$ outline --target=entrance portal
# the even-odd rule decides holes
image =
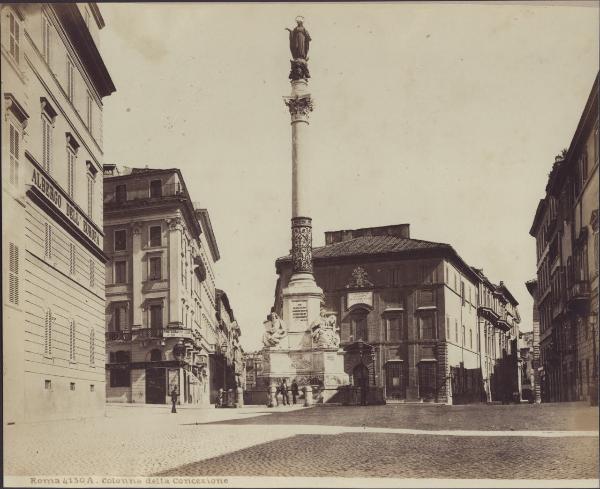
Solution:
[[[146,368],[146,403],[151,404],[166,404],[166,369],[162,368]]]
[[[405,366],[403,362],[388,362],[385,367],[386,372],[386,399],[402,400],[406,398],[407,378]]]

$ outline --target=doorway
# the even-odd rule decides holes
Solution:
[[[405,366],[403,362],[388,362],[385,367],[386,369],[386,398],[393,400],[402,400],[406,399],[407,378]]]
[[[146,403],[151,404],[166,404],[166,370],[163,368],[146,368]]]

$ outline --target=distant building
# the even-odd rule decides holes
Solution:
[[[103,99],[116,90],[98,49],[99,30],[105,25],[96,3],[5,3],[0,6],[1,30],[1,61],[2,165],[3,353],[4,419],[7,423],[103,415],[105,402],[104,369],[104,265],[102,217],[102,176],[103,152],[102,123]]]
[[[114,165],[105,165],[104,204],[105,252],[109,259],[106,265],[106,339],[108,360],[106,365],[107,401],[166,404],[173,386],[179,390],[181,403],[208,404],[214,397],[217,386],[213,377],[221,375],[208,360],[219,352],[216,287],[213,266],[220,257],[208,212],[193,205],[180,171],[176,169],[133,169],[120,173]]]
[[[537,279],[532,279],[525,284],[534,301],[532,309],[532,328],[531,337],[527,339],[528,348],[530,348],[528,360],[531,364],[533,372],[533,384],[532,384],[534,400],[537,403],[541,402],[542,396],[542,379],[541,374],[542,370],[540,359],[540,327],[538,303],[538,283]],[[531,346],[528,345],[531,341]]]
[[[508,375],[508,366],[499,374],[497,368],[499,360],[511,354],[515,345],[519,319],[516,302],[504,284],[496,286],[487,281],[482,272],[467,265],[449,244],[410,239],[409,224],[329,232],[325,233],[326,245],[313,249],[313,263],[316,282],[324,291],[324,308],[336,315],[341,335],[341,346],[345,351],[345,369],[356,386],[366,379],[371,386],[382,390],[386,401],[430,401],[446,403],[484,402],[499,395],[500,377]],[[278,277],[275,295],[275,309],[279,312],[282,306],[281,292],[291,277],[291,259],[288,255],[275,261]],[[480,307],[484,292],[489,295],[487,317]],[[518,383],[516,366],[512,366],[510,389]],[[492,387],[492,382],[498,382],[498,390]]]
[[[520,334],[518,345],[519,345],[521,374],[521,395],[522,399],[532,403],[535,401],[535,380],[534,357],[533,351],[534,349],[534,338],[533,331],[525,332]]]
[[[212,392],[216,392],[220,387],[226,391],[235,390],[237,386],[242,384],[244,370],[243,359],[243,349],[240,343],[241,330],[236,320],[227,295],[223,290],[216,289],[216,299],[217,305],[216,312],[216,316],[218,324],[217,333],[217,346],[215,354],[211,356],[213,373],[212,380]]]
[[[536,240],[537,254],[538,303],[540,322],[540,342],[542,369],[542,392],[544,401],[565,401],[586,400],[597,395],[598,366],[598,234],[599,156],[598,87],[599,80],[597,76],[569,148],[556,158],[548,178],[545,197],[538,204],[530,233]]]

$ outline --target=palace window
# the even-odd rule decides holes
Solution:
[[[466,342],[466,332],[465,327],[466,326],[462,325],[462,343],[463,347],[465,346]]]
[[[126,261],[122,260],[114,261],[114,284],[124,284],[127,282],[126,265]]]
[[[385,318],[385,325],[386,329],[385,334],[385,340],[391,342],[396,342],[404,339],[404,335],[403,318],[401,315],[395,315]]]
[[[150,246],[153,247],[157,247],[162,245],[161,238],[161,226],[151,226],[149,229],[149,236]]]
[[[74,77],[74,68],[73,63],[69,58],[67,61],[67,96],[70,102],[74,103],[74,94],[75,90],[74,83],[75,82]]]
[[[95,264],[92,258],[89,260],[89,264],[90,288],[91,288],[95,286]]]
[[[450,338],[450,319],[447,315],[446,317],[446,339],[449,340]]]
[[[52,169],[52,124],[50,120],[43,114],[42,119],[42,165],[46,172],[50,174]]]
[[[149,260],[149,280],[161,280],[161,263],[162,261],[160,256],[156,257],[151,257]]]
[[[47,221],[45,224],[45,229],[44,250],[44,254],[46,259],[52,259],[52,248],[53,228]]]
[[[473,347],[473,338],[472,329],[469,329],[469,342],[470,348],[472,351]]]
[[[116,230],[114,233],[114,251],[122,251],[126,250],[127,246],[127,231],[123,229],[124,230]]]
[[[46,63],[50,64],[51,48],[51,25],[49,21],[46,16],[42,13],[42,54],[46,62]]]
[[[162,328],[163,322],[163,308],[162,304],[155,304],[150,306],[150,329],[158,329]]]
[[[16,16],[13,12],[9,12],[8,16],[9,20],[9,52],[12,57],[16,63],[19,63],[20,55],[20,26]]]
[[[458,343],[459,338],[458,335],[458,323],[456,318],[455,320],[455,343],[459,344]]]
[[[90,134],[92,133],[93,115],[93,100],[91,94],[87,91],[86,108],[87,108],[86,113],[86,124]]]
[[[115,190],[115,198],[117,203],[121,203],[126,201],[127,199],[127,189],[125,184],[119,184],[121,185],[116,185]]]
[[[9,122],[9,182],[14,185],[18,185],[19,167],[19,149],[20,133],[16,126]]]
[[[67,164],[68,168],[67,172],[68,178],[67,187],[67,191],[68,195],[72,198],[74,197],[75,179],[75,164],[76,158],[75,154],[69,146],[67,149]]]
[[[70,320],[69,335],[69,358],[71,362],[75,362],[75,357],[76,335],[76,325],[75,321],[72,319]]]
[[[436,335],[434,318],[433,314],[428,313],[419,315],[418,319],[419,325],[419,333],[420,339],[435,339]]]
[[[45,322],[44,345],[44,355],[48,357],[52,357],[52,339],[53,321],[54,319],[52,315],[51,309],[45,309]]]
[[[14,243],[10,242],[9,245],[9,287],[8,300],[10,304],[19,305],[19,248]]]
[[[89,362],[91,366],[95,365],[95,331],[92,326],[90,329],[89,336]]]
[[[112,331],[117,332],[124,331],[128,331],[129,329],[127,314],[128,309],[126,304],[114,305],[113,312]]]
[[[69,273],[71,276],[75,275],[76,269],[76,248],[74,243],[69,243]]]
[[[157,198],[162,197],[162,181],[160,180],[152,180],[150,183],[150,197],[153,198]]]

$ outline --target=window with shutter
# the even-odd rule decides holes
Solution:
[[[121,284],[126,283],[126,262],[124,261],[118,261],[114,262],[114,283],[117,284]]]
[[[9,156],[10,154],[9,163],[9,180],[11,184],[16,185],[18,184],[19,166],[19,143],[20,133],[13,124],[9,124]]]
[[[161,278],[161,257],[152,257],[149,261],[150,270],[149,271],[149,280],[160,280]]]
[[[47,308],[45,312],[45,324],[44,347],[44,353],[47,357],[52,355],[52,339],[53,319],[51,309]]]
[[[16,305],[19,305],[19,248],[13,243],[9,243],[9,303]]]
[[[70,275],[74,275],[76,270],[76,248],[74,244],[70,242],[69,266],[69,271]]]
[[[52,237],[53,231],[52,226],[48,223],[46,221],[45,226],[45,243],[44,247],[45,253],[45,258],[49,259],[52,258]]]
[[[9,15],[9,53],[17,63],[19,63],[20,51],[20,26],[14,13],[10,12]]]
[[[87,203],[87,212],[89,217],[93,219],[93,210],[94,188],[94,181],[93,177],[89,174],[88,173],[87,180],[87,191],[88,196]]]
[[[93,328],[94,327],[90,328],[89,339],[89,355],[90,365],[94,365],[95,363],[95,332]]]
[[[68,146],[67,151],[68,176],[67,189],[68,195],[72,198],[74,197],[75,179],[75,162],[76,156]]]
[[[51,27],[49,22],[46,16],[42,14],[42,53],[45,60],[49,65],[50,63],[51,39]]]
[[[72,318],[70,321],[70,355],[69,357],[71,362],[75,362],[75,355],[76,333],[76,324],[75,322]]]
[[[46,172],[51,173],[52,169],[52,124],[46,116],[42,116],[42,165]]]
[[[93,101],[91,96],[89,92],[87,94],[87,114],[86,120],[88,129],[90,133],[92,133],[93,115]]]
[[[90,273],[89,271],[90,279],[90,287],[94,287],[95,285],[95,265],[93,259],[90,259],[89,263],[89,267]]]
[[[72,62],[69,58],[67,61],[67,94],[68,98],[72,103],[74,100],[74,67]]]

